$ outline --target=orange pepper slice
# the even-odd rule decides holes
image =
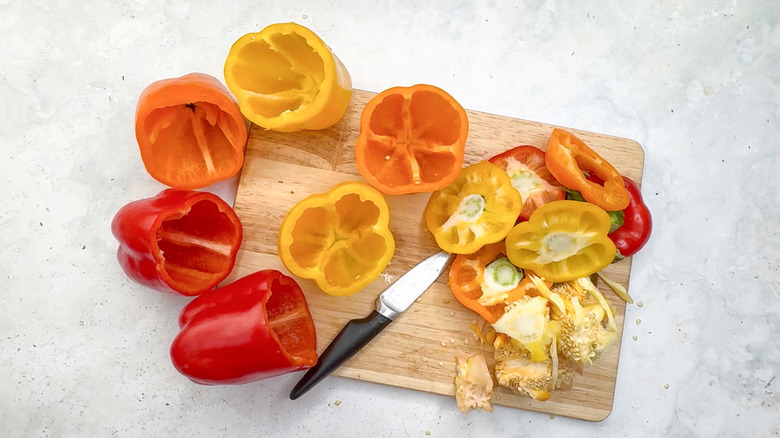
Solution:
[[[309,29],[296,23],[276,23],[268,26],[257,33],[249,33],[239,38],[231,47],[224,66],[224,76],[229,89],[237,98],[239,107],[246,118],[263,128],[281,132],[324,129],[337,123],[343,116],[351,99],[352,87],[350,75],[346,68],[319,36]]]
[[[625,209],[631,200],[620,173],[605,159],[574,135],[564,130],[556,128],[549,137],[545,157],[545,164],[552,175],[564,186],[573,190],[579,191],[585,200],[598,206],[607,211],[617,211]],[[586,178],[584,171],[592,173],[604,182],[603,186]]]
[[[373,186],[384,193],[392,195],[435,191],[444,188],[456,179],[463,164],[464,148],[468,134],[469,124],[466,112],[454,98],[444,91],[432,85],[420,84],[410,87],[394,87],[379,93],[367,103],[362,113],[360,123],[360,133],[355,146],[356,165],[363,178]]]
[[[234,177],[242,167],[244,158],[243,150],[247,139],[246,123],[230,93],[216,78],[202,73],[193,73],[180,77],[156,81],[144,89],[139,98],[135,118],[135,129],[142,160],[148,173],[156,180],[170,187],[180,189],[197,189]]]

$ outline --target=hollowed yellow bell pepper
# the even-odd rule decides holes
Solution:
[[[338,184],[325,193],[311,195],[299,202],[288,212],[281,225],[277,241],[279,258],[290,272],[297,276],[314,280],[319,288],[326,293],[340,296],[352,294],[365,287],[378,277],[393,257],[395,249],[395,240],[389,228],[389,208],[382,193],[365,183],[356,181]]]
[[[302,130],[318,130],[332,126],[342,118],[350,101],[352,88],[350,75],[346,68],[319,36],[307,28],[295,23],[276,23],[268,26],[259,32],[244,35],[233,44],[225,61],[224,72],[226,84],[237,99],[239,108],[246,118],[263,128],[283,132],[294,132]]]
[[[463,169],[453,183],[431,195],[424,212],[424,216],[427,228],[433,235],[438,246],[447,252],[461,254],[472,254],[485,245],[500,241],[505,237],[514,224],[523,204],[520,194],[512,185],[508,175],[502,168],[486,161],[468,166]]]
[[[534,211],[529,220],[518,224],[507,234],[505,244],[509,260],[518,267],[531,270],[549,281],[556,282],[568,281],[588,276],[605,268],[613,261],[616,253],[615,245],[608,236],[611,222],[608,214],[601,208],[591,203],[568,200],[561,200],[546,204]]]

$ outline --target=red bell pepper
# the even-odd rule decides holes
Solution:
[[[225,384],[242,384],[311,367],[317,363],[315,327],[303,292],[294,279],[275,270],[263,270],[242,278],[228,285],[203,294],[192,301],[182,310],[179,319],[181,330],[172,343],[170,353],[173,364],[178,371],[196,383],[208,385]]]
[[[555,178],[545,165],[545,152],[537,147],[529,145],[515,147],[493,157],[488,161],[503,168],[510,177],[513,186],[521,195],[523,202],[523,208],[518,218],[518,222],[528,220],[533,212],[542,205],[557,200],[563,200],[566,195],[564,188]]]
[[[644,202],[639,188],[634,181],[627,177],[623,176],[624,185],[630,197],[629,205],[622,211],[623,217],[622,225],[613,231],[609,233],[608,237],[614,242],[617,249],[617,260],[633,255],[639,251],[648,241],[652,230],[652,217],[648,208]],[[587,176],[587,180],[603,186],[603,180],[592,174]]]
[[[628,206],[623,210],[624,216],[624,222],[622,226],[618,228],[613,232],[609,234],[610,239],[614,242],[620,257],[626,257],[631,256],[639,251],[648,242],[652,229],[652,217],[648,208],[644,202],[639,187],[630,178],[623,176],[625,186],[630,196],[630,201]]]
[[[121,267],[130,278],[141,284],[158,290],[175,292],[192,297],[212,289],[230,274],[242,239],[241,223],[232,208],[220,198],[212,193],[172,189],[166,189],[154,197],[134,201],[120,209],[113,219],[111,227],[113,234],[120,244],[116,255]]]

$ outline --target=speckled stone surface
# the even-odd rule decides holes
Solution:
[[[514,436],[775,436],[780,434],[780,163],[780,5],[772,1],[613,2],[609,7],[589,7],[577,1],[275,2],[136,1],[90,2],[0,0],[0,178],[4,203],[0,207],[0,310],[0,435],[13,437],[280,436],[384,436],[393,437]],[[168,347],[177,330],[176,315],[188,299],[145,289],[125,278],[114,258],[116,243],[108,228],[114,213],[126,202],[155,194],[164,187],[148,176],[140,160],[132,126],[138,93],[152,81],[198,71],[221,77],[227,49],[241,35],[281,21],[295,21],[313,29],[332,47],[351,73],[354,87],[377,92],[392,86],[431,83],[448,91],[466,108],[631,138],[643,145],[646,153],[643,193],[656,222],[651,242],[634,258],[630,289],[639,305],[628,306],[613,414],[596,424],[497,406],[494,413],[458,414],[453,398],[333,377],[295,403],[286,397],[299,375],[290,375],[241,386],[203,388],[178,375],[168,359]],[[230,199],[229,186],[219,192]]]

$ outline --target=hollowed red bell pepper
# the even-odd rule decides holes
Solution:
[[[242,278],[226,286],[208,292],[191,301],[182,311],[179,318],[180,332],[173,341],[170,351],[172,362],[178,371],[196,383],[209,385],[224,384],[242,384],[311,367],[317,363],[315,327],[303,292],[294,279],[275,270],[263,270]]]
[[[163,291],[177,292],[184,295],[193,296],[212,289],[229,275],[234,265],[236,255],[242,240],[242,229],[240,221],[231,207],[216,195],[206,192],[166,189],[154,197],[131,202],[119,210],[112,221],[112,233],[120,244],[116,254],[123,271],[133,280],[148,287]]]

